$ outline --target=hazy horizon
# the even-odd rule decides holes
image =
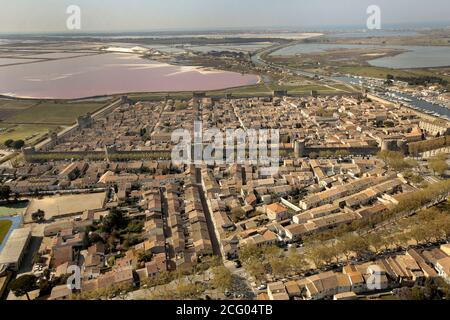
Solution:
[[[68,15],[65,11],[69,5],[78,5],[82,11],[82,28],[78,33],[133,32],[185,31],[221,30],[294,28],[300,30],[347,27],[364,28],[367,17],[366,10],[369,5],[375,4],[381,7],[382,23],[385,27],[398,25],[410,27],[424,25],[450,26],[450,2],[446,0],[432,0],[425,2],[418,0],[398,0],[394,1],[382,0],[318,0],[313,2],[304,0],[284,0],[283,2],[266,0],[191,0],[187,1],[177,0],[129,0],[125,2],[120,0],[39,0],[21,0],[7,1],[3,0],[0,12],[0,33],[67,33],[66,22]]]

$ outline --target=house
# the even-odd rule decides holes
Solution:
[[[440,250],[446,254],[446,255],[450,256],[450,244],[444,244],[440,246]]]
[[[312,277],[308,277],[308,280],[312,282],[318,291],[319,294],[323,297],[330,297],[337,293],[338,291],[338,287],[339,287],[335,273],[331,271],[327,272],[321,273],[320,274],[311,276]]]
[[[386,272],[382,267],[376,264],[371,264],[367,269],[366,282],[368,289],[372,288],[378,290],[383,290],[388,288],[389,286],[389,281],[387,277]]]
[[[0,253],[0,265],[7,265],[11,270],[18,271],[22,263],[28,246],[29,246],[31,239],[31,228],[19,228],[12,231],[4,246],[2,251]]]
[[[311,209],[296,215],[293,218],[293,222],[299,224],[307,222],[309,220],[325,216],[330,214],[339,212],[340,210],[339,206],[338,206],[334,204],[328,204],[315,208]]]
[[[289,213],[287,208],[282,205],[278,203],[274,203],[272,204],[267,206],[266,208],[266,212],[269,219],[272,220],[281,221],[289,218]]]
[[[275,283],[270,283],[267,288],[268,294],[270,300],[289,300],[289,296],[286,290],[286,289],[285,285],[281,282],[273,282]]]
[[[300,240],[302,236],[306,236],[309,232],[305,227],[303,224],[291,224],[283,228],[286,236],[289,240],[290,241],[294,242]]]
[[[439,276],[441,276],[446,282],[450,284],[450,257],[444,257],[446,258],[439,259],[436,263],[435,267],[438,272]]]
[[[240,241],[239,246],[242,247],[246,245],[255,245],[258,247],[275,245],[277,243],[278,239],[277,235],[273,232],[270,230],[265,229],[267,230],[261,231],[261,232]]]
[[[50,300],[69,300],[72,294],[72,290],[68,288],[69,287],[65,284],[63,285],[55,286],[52,290],[49,298],[47,299]]]
[[[137,270],[136,271],[141,282],[146,279],[150,277],[154,277],[158,275],[163,272],[168,271],[168,270],[167,262],[165,254],[158,254],[154,256],[150,262],[145,263],[145,267]]]
[[[245,203],[248,205],[253,206],[257,203],[257,199],[254,193],[252,192],[248,194],[246,198],[245,196]]]
[[[97,284],[95,289],[107,288],[114,285],[118,286],[125,285],[132,285],[134,280],[132,270],[134,269],[130,266],[126,266],[128,267],[123,267],[117,268],[104,274],[100,276],[96,279]]]
[[[406,254],[414,259],[418,265],[419,265],[423,272],[426,278],[433,278],[438,277],[438,273],[429,265],[423,255],[416,249],[409,249]]]
[[[296,281],[290,281],[285,284],[285,287],[289,297],[292,298],[297,297],[301,297],[302,290],[300,288]]]
[[[367,289],[366,283],[362,273],[359,271],[357,269],[354,265],[348,265],[343,268],[343,274],[347,275],[349,278],[351,286],[351,291],[358,293],[366,291]]]
[[[69,246],[64,246],[62,247],[56,247],[52,248],[52,258],[51,263],[54,268],[56,268],[61,265],[67,263],[71,263],[73,260],[73,248]]]

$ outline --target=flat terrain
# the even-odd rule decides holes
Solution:
[[[21,213],[25,210],[28,205],[28,202],[18,202],[20,203],[15,203],[13,204],[0,206],[0,217],[5,216],[11,216],[16,214]]]
[[[8,232],[12,224],[12,221],[8,220],[0,220],[0,244],[2,243],[4,238]]]
[[[450,75],[449,77],[446,68],[438,68],[408,69],[393,69],[371,66],[351,66],[345,67],[337,67],[335,70],[343,74],[348,74],[357,75],[365,77],[384,78],[389,74],[398,77],[411,77],[432,76],[436,76],[448,81],[450,81]]]
[[[3,121],[7,123],[20,124],[71,124],[75,122],[78,116],[83,115],[89,112],[92,113],[104,106],[104,103],[89,102],[87,103],[61,103],[49,101],[39,102],[25,109],[19,111],[12,116]]]
[[[46,219],[57,218],[66,215],[70,215],[89,210],[101,209],[103,206],[103,202],[105,198],[105,193],[90,193],[92,194],[69,195],[45,197],[41,199],[35,199],[31,200],[25,214],[25,221],[31,221],[31,214],[39,209],[44,211]]]
[[[289,85],[281,85],[272,83],[267,85],[261,83],[253,86],[247,86],[243,87],[212,91],[206,91],[206,97],[218,97],[222,98],[228,94],[230,94],[235,98],[242,98],[264,96],[268,96],[272,95],[274,90],[288,90],[290,94],[305,95],[310,94],[311,90],[315,90],[320,94],[333,94],[345,91],[349,92],[349,88],[345,86],[333,84],[333,87],[319,84]],[[134,101],[157,100],[161,100],[168,96],[174,99],[188,99],[192,97],[192,92],[164,93],[135,94],[130,94],[128,97]]]
[[[7,139],[18,140],[24,140],[27,145],[31,145],[35,143],[41,137],[45,134],[52,130],[56,130],[60,127],[54,125],[36,124],[0,124],[0,131],[1,129],[0,138],[0,143],[4,143]]]
[[[7,100],[6,100],[0,100],[0,121],[4,121],[20,112],[32,107],[36,104],[36,102],[30,101]]]
[[[81,115],[94,112],[102,108],[107,102],[98,102],[94,101],[84,102],[64,102],[48,101],[0,99],[0,143],[4,143],[7,139],[18,140],[20,139],[25,141],[27,145],[32,145],[44,135],[52,130],[59,130],[63,127],[75,123],[77,118]]]
[[[333,48],[313,53],[300,53],[288,55],[263,55],[264,59],[280,65],[296,69],[300,69],[308,72],[320,75],[347,74],[358,76],[378,78],[386,79],[387,75],[392,75],[395,77],[412,78],[429,77],[437,77],[450,83],[449,67],[392,68],[373,66],[369,62],[375,58],[388,57],[395,56],[406,51],[394,48],[360,48],[356,49],[344,48]],[[333,44],[342,42],[348,44],[340,39]],[[361,45],[361,43],[353,43],[349,40],[351,44],[356,44]],[[450,85],[447,85],[448,90]]]

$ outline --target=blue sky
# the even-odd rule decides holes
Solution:
[[[341,25],[355,25],[364,27],[367,16],[366,9],[370,4],[378,4],[382,10],[382,21],[384,25],[441,22],[450,22],[450,0],[282,0],[0,0],[0,32],[57,32],[66,31],[66,8],[74,3],[82,9],[82,31],[121,31],[187,29],[187,30],[255,27],[287,27],[312,28]]]

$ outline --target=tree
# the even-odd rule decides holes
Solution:
[[[450,237],[450,220],[447,215],[443,215],[443,216],[438,218],[437,223],[439,225],[439,229],[442,233],[442,234],[446,240],[447,239]]]
[[[382,240],[382,245],[385,250],[389,250],[389,249],[393,244],[394,243],[393,238],[386,234],[382,234],[381,236]]]
[[[265,274],[265,268],[264,264],[260,261],[256,259],[253,258],[251,259],[245,263],[245,268],[251,276],[258,280],[264,280]]]
[[[351,234],[350,233],[343,236],[338,243],[336,247],[338,251],[339,251],[346,256],[347,262],[349,261],[349,258],[352,252],[356,254],[357,255],[359,255],[364,252],[368,249],[368,246],[364,239],[357,235]]]
[[[428,224],[425,226],[427,235],[431,241],[431,239],[439,240],[443,238],[444,237],[444,233],[442,227],[440,223],[442,221],[439,219],[435,219],[437,220],[432,221]]]
[[[3,200],[8,200],[10,196],[11,192],[11,190],[9,186],[0,186],[0,199]]]
[[[347,150],[339,150],[337,151],[336,151],[335,155],[337,156],[346,157],[344,156],[349,156],[351,153]]]
[[[36,210],[38,211],[32,213],[32,220],[36,222],[40,222],[44,220],[45,216],[44,210],[43,212],[41,209]]]
[[[37,288],[37,277],[31,274],[26,274],[16,279],[11,282],[9,287],[12,292],[18,297],[25,295],[26,295],[27,299],[27,300],[31,300],[28,294],[28,292],[32,291],[32,290]]]
[[[138,255],[138,262],[139,262],[143,263],[150,262],[153,256],[154,255],[150,252],[140,252]]]
[[[410,237],[405,233],[399,233],[401,234],[394,235],[392,236],[392,240],[398,247],[407,246],[408,242],[410,239]]]
[[[433,171],[435,174],[442,175],[448,170],[448,165],[445,159],[443,159],[439,157],[435,158],[434,158],[429,161],[429,166]]]
[[[323,261],[320,255],[318,249],[317,251],[316,247],[311,247],[307,249],[307,256],[313,263],[316,269],[317,268],[321,268],[323,265]]]
[[[287,260],[287,261],[292,272],[297,273],[306,269],[307,264],[308,264],[304,256],[298,252],[295,248],[291,248],[288,253]]]
[[[258,258],[262,256],[262,250],[255,245],[246,245],[239,250],[239,256],[240,258],[243,262],[251,259],[252,258]]]
[[[10,139],[9,139],[5,141],[4,144],[6,147],[11,148],[14,142],[14,140]]]
[[[17,140],[13,142],[12,147],[14,149],[18,150],[22,148],[25,144],[26,143],[22,140]]]
[[[230,270],[228,269],[224,266],[219,266],[212,269],[213,277],[212,281],[212,285],[216,288],[224,292],[231,289],[233,285],[233,276]]]
[[[116,209],[113,209],[102,221],[103,232],[104,231],[110,233],[115,230],[120,230],[126,227],[127,223],[127,221],[122,212]]]
[[[332,248],[322,245],[316,245],[308,249],[308,257],[312,260],[316,267],[316,268],[320,268],[324,265],[331,263],[334,257],[334,253]]]
[[[176,296],[179,300],[194,299],[198,299],[201,294],[205,291],[204,287],[201,284],[193,283],[186,281],[179,281],[175,289]]]
[[[376,155],[383,160],[391,167],[398,171],[400,171],[411,167],[413,164],[408,161],[404,160],[404,156],[401,152],[389,151],[381,151]]]
[[[289,265],[288,261],[285,257],[281,258],[277,258],[273,257],[269,261],[270,266],[272,270],[272,274],[276,277],[280,277],[282,278],[286,276],[289,271]]]
[[[322,158],[329,158],[333,156],[333,152],[332,152],[328,150],[324,151],[320,151],[319,153],[319,156]]]
[[[318,158],[319,154],[315,152],[311,152],[310,154],[309,152],[309,158],[314,159]]]
[[[425,228],[422,226],[415,226],[410,230],[409,235],[412,239],[416,241],[417,245],[419,244],[427,238],[425,237],[427,237]]]
[[[383,246],[382,238],[381,237],[379,233],[372,233],[368,235],[367,240],[369,245],[373,248],[375,253],[379,253],[379,252]]]
[[[234,208],[233,208],[231,212],[231,217],[234,222],[238,222],[244,219],[245,219],[245,212],[242,208],[238,207]]]

